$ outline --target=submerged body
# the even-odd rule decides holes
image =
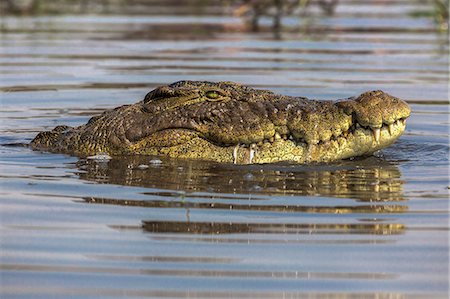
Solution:
[[[39,133],[31,143],[33,149],[72,154],[85,157],[103,152],[112,155],[163,155],[172,157],[200,159],[241,164],[254,163],[269,163],[283,161],[294,161],[300,163],[331,161],[370,154],[395,142],[405,129],[405,120],[410,114],[410,109],[406,103],[381,91],[366,92],[355,98],[333,101],[309,100],[305,98],[278,95],[266,90],[257,90],[231,82],[180,81],[166,86],[159,87],[147,94],[145,99],[135,104],[121,106],[90,119],[87,124],[77,127],[58,126],[54,130]]]

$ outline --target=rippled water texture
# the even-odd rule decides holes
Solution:
[[[100,163],[69,156],[32,151],[26,147],[0,146],[1,260],[1,298],[90,298],[149,297],[172,298],[293,298],[448,298],[449,292],[449,163],[448,34],[437,32],[432,18],[413,18],[417,11],[432,10],[431,1],[362,1],[340,0],[333,15],[327,16],[313,3],[303,15],[283,18],[281,32],[272,33],[270,18],[261,18],[259,32],[252,32],[241,18],[233,15],[234,5],[222,8],[217,1],[207,7],[183,6],[173,1],[141,1],[109,14],[82,14],[72,10],[69,15],[1,16],[0,54],[1,144],[27,143],[40,131],[62,124],[79,125],[103,110],[139,100],[153,87],[183,79],[238,82],[284,94],[323,99],[344,98],[377,88],[409,101],[413,112],[404,135],[396,144],[373,157],[322,165],[277,164],[241,166],[193,161],[180,161],[154,157],[132,157]]]

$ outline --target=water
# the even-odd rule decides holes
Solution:
[[[180,80],[234,81],[284,94],[323,99],[345,98],[372,89],[380,89],[409,101],[413,111],[405,134],[396,144],[374,157],[317,165],[278,164],[241,166],[155,157],[132,157],[100,162],[62,155],[36,152],[24,147],[1,146],[1,227],[1,298],[115,298],[123,297],[194,298],[298,298],[447,298],[449,294],[449,161],[448,36],[437,32],[431,19],[410,17],[415,11],[433,9],[427,2],[402,1],[386,2],[339,1],[334,15],[326,17],[314,4],[304,17],[285,17],[283,31],[276,35],[270,30],[271,18],[262,18],[260,32],[251,32],[239,18],[215,4],[200,10],[161,3],[156,11],[144,3],[132,5],[121,13],[95,15],[74,13],[60,15],[2,16],[0,58],[1,144],[29,142],[37,132],[62,124],[81,125],[98,112],[123,104],[136,102],[154,87]]]

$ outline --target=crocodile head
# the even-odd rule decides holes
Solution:
[[[135,154],[164,155],[174,157],[201,159],[242,164],[249,163],[268,163],[280,161],[313,162],[325,162],[370,154],[393,143],[404,132],[406,119],[410,113],[410,109],[406,103],[381,91],[366,92],[355,98],[333,101],[309,100],[305,98],[277,95],[267,90],[257,90],[231,82],[217,82],[180,81],[166,86],[158,87],[146,95],[145,99],[133,105],[123,106],[106,112],[90,120],[88,124],[65,132],[64,137],[58,132],[52,135],[53,140],[58,140],[47,147],[52,151],[52,145],[57,143],[58,151],[74,152],[79,155],[88,155],[103,151],[114,155],[121,154]],[[40,144],[38,136],[32,144]]]

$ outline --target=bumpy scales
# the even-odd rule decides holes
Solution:
[[[33,149],[65,153],[81,156],[93,155],[103,152],[112,155],[165,155],[171,157],[201,159],[242,164],[249,163],[268,163],[281,161],[310,162],[325,162],[370,154],[395,142],[404,131],[406,118],[410,115],[410,109],[406,103],[381,91],[366,92],[355,98],[333,101],[309,100],[305,98],[278,95],[266,90],[257,90],[231,82],[211,82],[181,81],[165,86],[158,87],[146,95],[145,99],[135,104],[121,106],[91,118],[87,124],[77,127],[59,126],[52,130],[39,133],[31,143]]]

